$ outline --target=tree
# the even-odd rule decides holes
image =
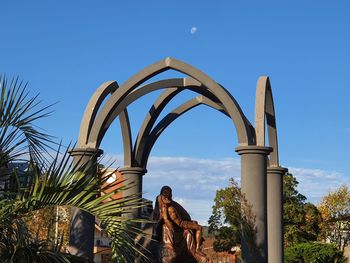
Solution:
[[[235,246],[241,242],[241,219],[242,215],[241,210],[241,193],[237,183],[234,179],[230,179],[230,185],[225,188],[217,190],[215,199],[214,200],[213,212],[208,222],[209,224],[209,233],[214,234],[215,236],[215,240],[213,245],[215,251],[220,252],[225,251],[231,253],[231,248]]]
[[[6,78],[0,76],[0,88],[1,92],[0,96],[0,139],[0,169],[9,168],[9,163],[20,162],[34,163],[38,166],[47,164],[47,157],[50,156],[48,150],[52,149],[53,137],[43,132],[34,124],[38,120],[44,118],[50,115],[50,106],[39,107],[38,95],[30,97],[25,85],[17,79],[13,79],[10,83]]]
[[[337,249],[334,245],[317,242],[309,242],[305,243],[300,243],[286,248],[285,252],[284,263],[296,263],[303,262],[308,263],[315,262],[324,263],[337,262],[341,263],[344,262],[343,252]]]
[[[288,173],[283,178],[283,201],[284,211],[283,215],[284,237],[284,241],[286,246],[308,241],[316,241],[318,235],[319,229],[319,225],[322,219],[320,213],[315,205],[311,203],[306,203],[306,197],[298,192],[297,187],[298,183],[296,179],[292,174]]]
[[[324,239],[328,240],[336,245],[339,249],[344,250],[344,247],[350,244],[350,192],[348,186],[343,185],[334,191],[329,193],[323,197],[319,206],[323,220],[321,227],[321,235]]]
[[[35,233],[30,233],[25,218],[43,209],[49,209],[58,206],[71,208],[75,207],[93,214],[105,225],[112,242],[113,260],[120,262],[130,262],[130,255],[134,255],[135,247],[131,237],[140,231],[131,226],[133,222],[122,217],[123,212],[141,206],[141,201],[135,196],[128,196],[111,200],[110,197],[123,191],[127,186],[120,186],[121,182],[107,184],[108,176],[101,178],[93,174],[86,173],[92,168],[86,165],[78,166],[72,164],[66,151],[60,156],[61,148],[59,147],[55,155],[50,157],[49,150],[53,142],[52,137],[40,131],[35,124],[36,121],[49,115],[47,111],[48,107],[38,107],[37,96],[30,98],[24,85],[16,79],[9,83],[5,78],[0,78],[0,180],[0,188],[0,261],[5,263],[16,262],[81,262],[86,260],[63,253],[59,243],[48,235],[45,240],[39,239]],[[27,168],[19,171],[11,165],[17,162],[25,162]],[[8,181],[14,182],[9,187]],[[18,180],[22,178],[26,180]]]
[[[212,215],[209,220],[209,232],[215,236],[214,246],[214,250],[219,252],[222,251],[230,252],[231,248],[240,243],[241,233],[241,224],[250,232],[253,240],[254,231],[252,221],[253,216],[249,216],[249,206],[244,198],[237,183],[232,179],[230,179],[230,185],[225,188],[217,190]],[[306,197],[298,192],[297,187],[298,183],[295,177],[289,173],[283,177],[283,200],[284,212],[283,217],[285,245],[290,245],[308,241],[316,241],[319,230],[319,225],[321,221],[321,216],[316,206],[310,203],[306,203]]]
[[[69,247],[69,234],[70,228],[71,210],[69,207],[57,206],[52,206],[34,211],[28,214],[24,219],[30,233],[34,233],[36,237],[41,240],[44,240],[48,238],[51,240],[62,240],[61,244],[64,249]]]

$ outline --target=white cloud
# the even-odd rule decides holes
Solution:
[[[330,191],[335,189],[339,187],[340,185],[344,184],[348,184],[349,178],[345,176],[345,174],[335,171],[327,171],[319,169],[315,169],[295,168],[291,167],[289,170],[296,178],[299,183],[298,189],[301,194],[305,195],[309,199],[307,200],[316,204],[319,203],[321,198]]]
[[[148,173],[144,178],[144,191],[149,192],[154,192],[155,188],[159,191],[160,187],[165,184],[174,187],[174,194],[181,196],[201,199],[206,197],[210,191],[210,195],[214,194],[217,189],[228,185],[229,178],[233,177],[237,179],[240,177],[240,163],[239,159],[232,159],[234,158],[217,160],[201,159],[181,157],[150,157],[148,165]]]
[[[143,189],[145,193],[145,197],[153,201],[163,185],[168,185],[172,187],[173,191],[174,199],[186,208],[194,220],[196,220],[202,224],[206,224],[211,214],[212,210],[213,200],[218,189],[228,186],[230,177],[239,180],[240,176],[240,159],[231,158],[216,160],[181,157],[150,157],[148,165],[148,173],[144,176],[143,185]]]
[[[228,186],[230,177],[240,182],[240,158],[229,158],[216,160],[182,157],[150,157],[147,168],[148,172],[143,179],[143,189],[145,197],[154,201],[160,190],[163,185],[168,185],[172,187],[174,198],[187,209],[193,219],[205,224],[208,220],[212,211],[213,200],[215,196],[216,190]],[[345,174],[335,171],[327,171],[319,169],[308,169],[296,167],[289,167],[289,171],[296,177],[299,183],[298,188],[299,192],[307,197],[309,201],[317,204],[323,195],[343,184],[348,184],[349,178]],[[113,157],[117,164],[122,164],[122,156],[118,155]]]
[[[189,213],[192,219],[198,221],[199,224],[204,225],[208,225],[208,220],[212,212],[212,207],[214,204],[213,198],[212,200],[206,200],[190,199],[186,199],[175,197],[174,196],[174,200],[183,206]]]

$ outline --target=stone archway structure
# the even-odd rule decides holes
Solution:
[[[250,205],[255,218],[254,225],[256,233],[253,243],[256,248],[257,254],[251,255],[247,234],[242,234],[242,244],[243,262],[283,262],[282,211],[282,177],[287,170],[279,166],[276,121],[273,100],[270,83],[267,77],[259,78],[257,86],[255,122],[255,128],[245,116],[239,105],[234,98],[226,89],[199,70],[181,61],[171,58],[166,58],[147,67],[133,76],[120,86],[114,80],[103,83],[96,91],[87,105],[81,124],[77,147],[71,153],[75,161],[90,161],[98,156],[101,152],[99,147],[106,132],[115,119],[119,117],[123,140],[124,158],[124,167],[120,170],[125,178],[135,183],[135,187],[129,189],[126,194],[136,194],[142,192],[142,177],[147,171],[147,162],[153,146],[163,131],[174,121],[183,114],[195,107],[202,105],[208,106],[224,114],[231,119],[237,134],[238,144],[235,150],[241,157],[241,187],[247,201]],[[86,241],[87,233],[93,231],[93,219],[83,212],[78,210],[74,214],[71,229],[71,245],[73,253],[92,257],[92,245]],[[141,97],[153,91],[160,89],[164,90],[150,108],[139,131],[134,144],[132,139],[127,107]],[[185,90],[190,90],[198,94],[193,98],[180,105],[157,122],[158,118],[168,103],[178,94]],[[176,78],[161,80],[149,83],[151,78],[167,70],[173,70],[186,74],[187,78]],[[265,143],[266,129],[268,134],[268,144]],[[135,210],[134,217],[139,216],[139,212]]]

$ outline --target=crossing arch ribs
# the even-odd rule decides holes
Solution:
[[[204,73],[188,64],[173,58],[166,58],[147,67],[127,80],[124,84],[119,86],[116,81],[109,81],[101,85],[91,98],[87,106],[81,124],[77,147],[81,153],[85,150],[90,152],[97,151],[106,132],[115,119],[119,116],[124,152],[124,166],[121,170],[125,178],[139,182],[137,186],[128,190],[131,195],[142,191],[142,175],[146,173],[148,158],[154,145],[161,134],[171,123],[191,109],[200,105],[204,105],[219,111],[231,119],[237,133],[238,143],[236,150],[241,157],[242,190],[251,206],[256,218],[255,224],[256,234],[254,241],[257,251],[256,255],[251,255],[247,239],[244,233],[242,237],[243,262],[267,262],[267,219],[266,215],[267,207],[267,175],[269,167],[279,168],[276,121],[270,82],[268,77],[262,77],[258,80],[256,102],[255,127],[249,122],[236,100],[227,90]],[[143,96],[156,90],[164,90],[151,106],[143,122],[133,145],[130,121],[127,109],[129,105]],[[175,108],[162,119],[157,120],[165,108],[172,99],[185,90],[190,90],[196,93],[197,95]],[[173,70],[184,74],[188,77],[167,79],[150,82],[151,78],[168,70]],[[265,142],[265,122],[267,123],[268,146]],[[138,216],[140,212],[135,212],[134,216]],[[73,158],[79,158],[76,154]],[[76,246],[79,244],[70,244]]]

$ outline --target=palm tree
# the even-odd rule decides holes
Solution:
[[[95,216],[105,225],[112,244],[112,260],[118,260],[118,262],[130,262],[137,251],[133,242],[133,237],[141,231],[135,228],[132,221],[121,216],[125,211],[141,206],[141,200],[136,196],[129,196],[111,200],[110,196],[124,190],[129,186],[122,186],[123,182],[105,184],[109,177],[87,176],[90,167],[73,165],[66,150],[61,156],[60,151],[62,147],[60,145],[54,157],[49,154],[55,144],[53,138],[43,132],[35,126],[35,121],[50,115],[50,106],[39,107],[38,96],[30,98],[25,85],[17,79],[8,82],[6,78],[0,76],[0,87],[1,91],[0,104],[0,262],[85,262],[89,260],[63,253],[58,240],[39,240],[34,234],[29,232],[24,220],[25,216],[32,212],[49,207],[60,206],[75,207],[90,213]],[[19,171],[10,165],[16,162],[25,162],[27,168],[19,175]],[[25,183],[19,181],[20,177],[26,177]]]
[[[13,79],[9,83],[6,78],[0,76],[0,88],[1,92],[0,103],[0,163],[0,167],[5,168],[10,162],[31,162],[40,165],[45,165],[47,162],[48,150],[52,149],[53,137],[46,134],[34,125],[36,120],[49,116],[51,112],[49,110],[51,106],[39,107],[38,95],[30,97],[25,84],[17,79]]]

